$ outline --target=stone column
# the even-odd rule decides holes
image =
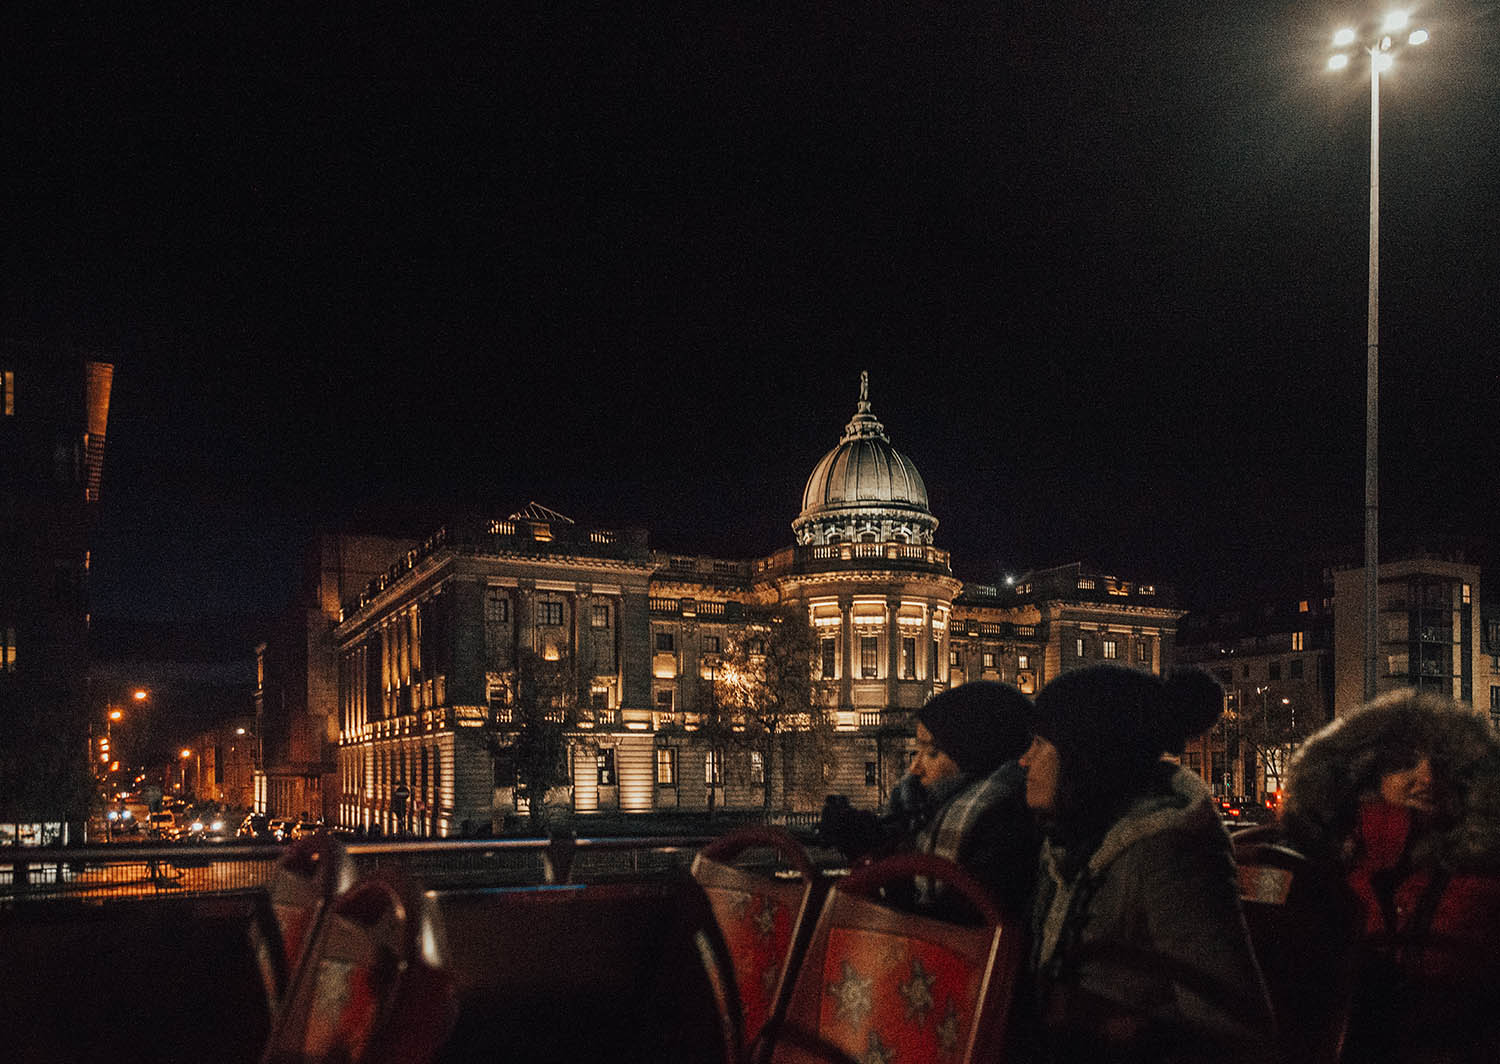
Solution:
[[[852,598],[848,595],[841,595],[838,600],[841,625],[840,635],[843,646],[843,659],[839,690],[839,708],[852,708],[852,680],[856,666],[852,604]]]

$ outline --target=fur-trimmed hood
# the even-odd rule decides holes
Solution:
[[[1337,858],[1354,829],[1359,802],[1377,792],[1382,774],[1412,764],[1425,755],[1431,759],[1439,809],[1432,832],[1412,851],[1418,861],[1441,861],[1457,867],[1500,867],[1500,740],[1487,721],[1442,697],[1408,690],[1389,694],[1323,728],[1303,745],[1290,762],[1282,819],[1290,842],[1312,857]]]

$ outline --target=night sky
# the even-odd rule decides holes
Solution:
[[[603,13],[485,4],[443,14],[233,4],[79,8],[8,26],[1,132],[6,180],[0,334],[98,351],[117,363],[93,608],[107,616],[206,616],[274,608],[288,595],[302,538],[322,521],[432,529],[454,508],[505,514],[533,498],[589,524],[648,526],[656,546],[748,557],[789,545],[805,478],[853,412],[860,370],[869,369],[874,410],[923,475],[960,577],[1075,561],[1199,593],[1273,572],[1293,554],[1361,541],[1368,152],[1368,68],[1324,72],[1331,30],[1371,8],[1168,0],[1157,3],[807,5],[793,14],[749,5],[605,5]],[[1383,519],[1388,530],[1497,536],[1500,372],[1500,9],[1456,0],[1417,13],[1434,36],[1382,81]]]

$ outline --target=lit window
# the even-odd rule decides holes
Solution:
[[[1079,578],[1076,585],[1078,590],[1090,590],[1095,589],[1096,585],[1095,580],[1091,578]]]
[[[1309,604],[1308,600],[1301,600],[1298,604],[1298,612],[1303,613],[1309,612]]]
[[[948,660],[950,666],[958,666],[960,662],[959,650],[950,648]]]
[[[1151,660],[1151,645],[1149,639],[1142,639],[1137,642],[1137,662],[1140,664],[1149,664]]]
[[[563,624],[563,603],[559,601],[542,601],[537,604],[537,624],[545,626],[559,626]]]
[[[763,755],[758,751],[751,751],[749,755],[750,771],[750,783],[757,785],[765,785],[765,768]]]
[[[675,786],[677,781],[677,749],[670,747],[661,747],[656,750],[656,781],[658,785]]]
[[[616,782],[615,771],[615,750],[611,748],[603,748],[596,753],[596,768],[597,786],[614,786]]]
[[[0,637],[4,637],[0,644],[0,672],[14,672],[16,668],[16,661],[17,653],[15,627],[7,627],[0,631]]]
[[[591,626],[595,628],[606,628],[610,627],[610,608],[608,604],[594,604],[591,610]]]
[[[1029,661],[1029,654],[1023,652],[1017,654],[1017,668],[1020,670],[1025,670],[1030,668]]]
[[[722,785],[722,768],[720,752],[716,750],[705,751],[704,770],[704,776],[706,785]]]
[[[877,677],[878,673],[878,659],[879,653],[878,637],[870,636],[861,637],[861,676],[867,678]]]
[[[914,637],[903,637],[901,643],[901,676],[906,679],[916,679],[915,663],[916,641]]]
[[[992,651],[984,651],[982,654],[982,667],[988,669],[994,668],[996,663],[996,654]]]
[[[15,410],[15,372],[7,369],[0,378],[0,392],[4,392],[0,397],[0,402],[3,402],[3,416],[14,416]]]
[[[1084,637],[1078,637],[1075,641],[1075,655],[1081,658],[1085,656],[1086,645]]]
[[[1292,633],[1291,649],[1295,651],[1300,651],[1305,649],[1305,633],[1299,631]]]
[[[1112,639],[1107,639],[1102,641],[1102,654],[1103,658],[1112,660],[1118,658],[1117,645],[1117,641]]]
[[[1466,605],[1471,604],[1471,587],[1467,582],[1461,585],[1461,603]]]
[[[670,652],[675,650],[675,640],[674,633],[667,631],[657,631],[655,635],[655,647],[657,651],[664,652]]]

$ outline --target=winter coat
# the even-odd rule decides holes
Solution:
[[[1500,742],[1483,720],[1435,699],[1410,697],[1394,702],[1380,702],[1334,724],[1304,745],[1290,767],[1284,821],[1289,843],[1331,864],[1344,876],[1360,906],[1359,976],[1346,1045],[1346,1059],[1386,1061],[1500,1061],[1500,1019],[1493,1004],[1494,987],[1500,984]],[[1431,757],[1439,810],[1431,816],[1378,800],[1380,770],[1414,753]]]
[[[1072,852],[1050,839],[1043,842],[1032,932],[1038,1010],[1050,1059],[1060,1061],[1170,1061],[1263,1059],[1271,1030],[1270,1006],[1244,921],[1229,841],[1207,788],[1196,775],[1163,762],[1151,787],[1108,827],[1093,852]]]
[[[936,811],[929,822],[917,833],[913,849],[955,861],[986,887],[1005,915],[1024,921],[1034,884],[1040,835],[1025,801],[1025,770],[1012,760],[984,778],[972,778]],[[917,908],[945,917],[965,920],[971,913],[943,884],[929,884],[924,879],[917,883]]]

